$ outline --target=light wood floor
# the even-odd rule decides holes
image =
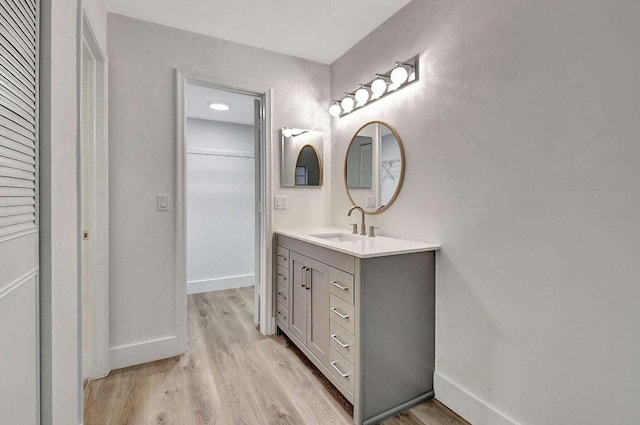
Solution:
[[[352,424],[352,418],[344,406],[348,404],[308,361],[282,336],[263,337],[252,324],[253,288],[244,288],[188,296],[188,352],[180,357],[114,371],[108,377],[90,382],[85,389],[85,425],[185,425],[206,424],[237,425],[290,424],[301,425]],[[468,424],[437,401],[433,400],[384,422],[385,425],[461,425]]]

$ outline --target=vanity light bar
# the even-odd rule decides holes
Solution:
[[[334,117],[342,117],[354,111],[362,108],[419,80],[419,55],[403,62],[396,62],[394,68],[382,74],[376,73],[376,78],[366,83],[360,83],[357,89],[352,92],[345,92],[345,96],[339,100],[333,100],[329,110],[330,115]]]

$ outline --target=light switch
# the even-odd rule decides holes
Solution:
[[[169,195],[167,194],[158,194],[157,197],[157,211],[168,211],[169,209]]]
[[[376,196],[366,196],[366,208],[376,208]]]
[[[274,209],[279,210],[286,210],[288,206],[288,197],[283,195],[278,195],[274,197]]]

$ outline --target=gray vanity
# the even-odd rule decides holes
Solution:
[[[354,406],[354,424],[374,424],[433,396],[435,313],[435,251],[440,248],[436,245],[383,237],[371,238],[347,233],[340,229],[321,228],[276,231],[274,251],[274,282],[277,325]]]

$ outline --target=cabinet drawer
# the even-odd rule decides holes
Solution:
[[[330,360],[329,369],[338,380],[352,393],[354,389],[354,365],[346,359],[332,347],[330,350]]]
[[[330,295],[330,320],[333,321],[343,327],[353,335],[355,330],[354,307],[332,293]]]
[[[277,265],[276,276],[277,282],[288,288],[289,286],[289,274],[288,269],[285,268],[279,264]]]
[[[350,274],[331,267],[329,275],[330,287],[330,292],[342,299],[351,305],[354,305],[354,276]]]
[[[277,246],[285,250],[289,250],[314,259],[328,265],[345,271],[351,273],[355,273],[355,257],[350,255],[309,243],[278,234],[277,237]]]
[[[277,294],[276,292],[277,299],[279,303],[283,303],[286,306],[288,306],[288,295],[289,291],[288,288],[283,285],[279,283],[278,282],[277,289]]]
[[[331,349],[334,349],[352,363],[354,363],[355,356],[354,353],[355,349],[354,344],[354,335],[335,323],[335,320],[330,320],[330,339]]]
[[[284,267],[288,269],[289,265],[289,250],[278,246],[276,248],[276,258],[277,264]]]
[[[286,304],[283,305],[283,304],[279,302],[277,307],[276,314],[278,320],[283,326],[283,327],[287,328],[288,324],[288,309],[286,308]]]

